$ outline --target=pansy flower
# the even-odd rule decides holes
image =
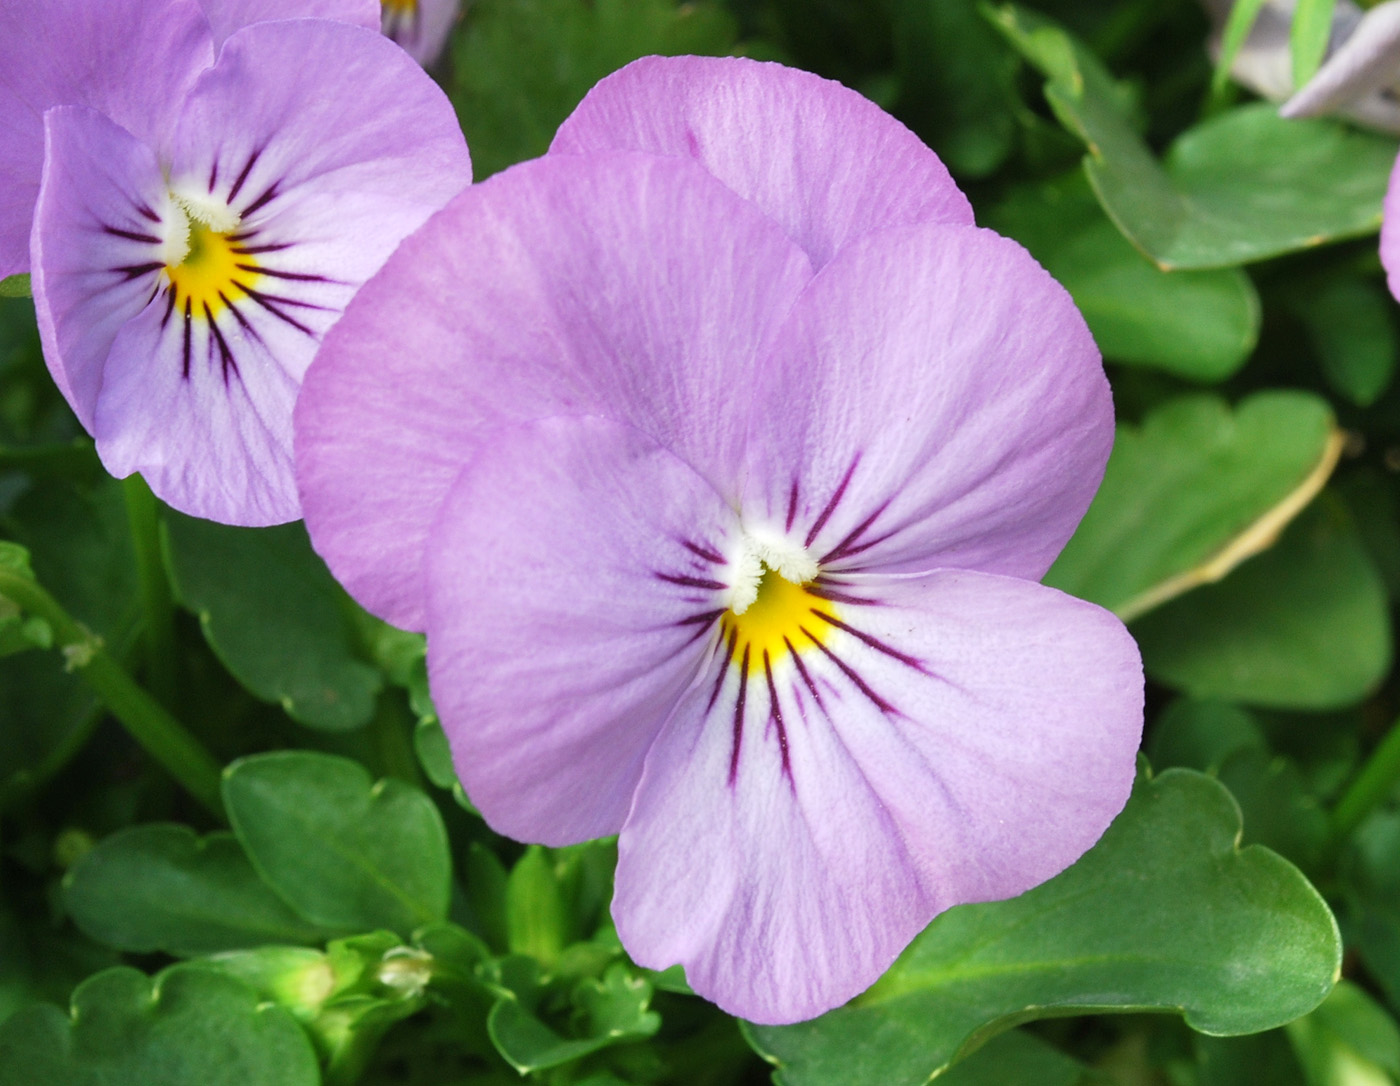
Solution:
[[[441,54],[459,12],[459,0],[382,0],[381,24],[383,33],[398,43],[424,67],[431,67]]]
[[[249,2],[228,7],[172,49],[169,66],[187,72],[211,62],[153,106],[149,122],[133,131],[117,116],[87,104],[59,104],[45,110],[42,178],[30,240],[34,296],[45,357],[53,376],[114,475],[140,471],[160,498],[188,513],[251,526],[291,520],[301,515],[291,463],[291,411],[305,368],[347,301],[397,244],[471,179],[467,151],[449,102],[415,63],[376,31],[322,18],[267,21],[240,27],[233,15],[269,5]]]
[[[644,966],[683,964],[694,990],[752,1021],[787,1022],[818,1014],[866,988],[935,914],[957,903],[1009,897],[1059,872],[1090,847],[1128,798],[1141,724],[1142,672],[1134,642],[1113,615],[1037,583],[1089,504],[1112,442],[1112,406],[1097,350],[1070,298],[1017,244],[960,222],[917,221],[840,238],[818,266],[791,228],[685,156],[609,152],[547,155],[464,192],[402,246],[350,305],[309,372],[296,417],[298,468],[312,539],[365,603],[391,619],[426,629],[432,690],[467,791],[497,831],[554,846],[619,833],[614,919],[624,946]]]

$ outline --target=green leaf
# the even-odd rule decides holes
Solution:
[[[1297,295],[1290,299],[1292,312],[1301,320],[1321,363],[1322,371],[1332,387],[1358,406],[1370,406],[1392,382],[1399,345],[1391,315],[1396,302],[1380,284],[1354,277],[1330,275],[1302,282]]]
[[[1267,750],[1267,743],[1263,732],[1256,720],[1246,709],[1224,702],[1177,698],[1153,722],[1147,750],[1151,764],[1160,769],[1179,767],[1215,773],[1228,757],[1242,750]]]
[[[26,298],[32,296],[31,277],[28,273],[13,275],[0,279],[0,297],[17,298]]]
[[[586,1037],[565,1037],[544,1022],[514,994],[506,993],[491,1010],[487,1021],[489,1036],[501,1055],[522,1074],[560,1066],[616,1044],[645,1039],[657,1033],[661,1017],[648,1009],[653,988],[647,980],[634,975],[620,962],[609,968],[601,980],[586,979],[574,990],[573,997]]]
[[[1382,201],[1398,147],[1395,139],[1358,131],[1331,120],[1284,120],[1272,104],[1260,103],[1225,112],[1183,133],[1160,164],[1129,123],[1112,92],[1112,82],[1093,55],[1047,19],[1011,4],[995,10],[994,22],[1018,50],[1047,77],[1045,95],[1060,122],[1086,145],[1085,170],[1103,207],[1127,238],[1160,267],[1171,269],[1230,267],[1373,232],[1379,227]]]
[[[1245,563],[1219,584],[1206,586],[1143,617],[1133,627],[1150,677],[1198,698],[1216,698],[1285,709],[1324,710],[1353,704],[1375,689],[1389,669],[1392,650],[1390,620],[1384,584],[1361,543],[1349,514],[1340,502],[1325,494],[1286,531],[1276,546]]]
[[[1178,1009],[1195,1030],[1213,1034],[1247,1033],[1280,1025],[1315,1007],[1332,987],[1339,971],[1341,946],[1334,920],[1320,896],[1292,865],[1263,847],[1238,848],[1239,810],[1221,784],[1194,771],[1170,770],[1153,779],[1140,778],[1127,807],[1094,848],[1060,876],[1009,901],[956,907],[936,918],[874,987],[851,1004],[807,1023],[785,1027],[745,1027],[760,1054],[775,1064],[780,1086],[823,1086],[867,1081],[889,1086],[920,1085],[994,1035],[1026,1020],[1074,1013]]]
[[[446,916],[452,869],[446,832],[437,808],[423,792],[396,780],[375,783],[357,761],[299,750],[241,758],[224,772],[223,796],[234,830],[259,874],[297,913],[310,922],[327,928],[360,930],[384,928],[403,933]]]
[[[454,44],[455,84],[451,93],[472,153],[474,175],[478,181],[512,164],[544,154],[556,130],[594,83],[641,55],[728,54],[737,33],[734,21],[718,4],[705,0],[678,5],[671,0],[477,0]]]
[[[1254,348],[1260,327],[1260,303],[1250,279],[1239,269],[1164,272],[1138,252],[1106,217],[1081,173],[1075,173],[1050,182],[1018,188],[981,218],[984,224],[1021,242],[1073,296],[1106,359],[1154,368],[1194,381],[1215,382],[1235,374]]]
[[[183,825],[156,824],[129,827],[101,841],[71,868],[64,882],[65,905],[79,928],[96,941],[133,953],[163,952],[178,956],[193,956],[275,943],[309,944],[322,942],[328,932],[301,919],[260,880],[232,833],[215,833],[201,839]]]
[[[1271,391],[1248,397],[1233,412],[1222,400],[1207,396],[1180,397],[1150,412],[1140,428],[1121,423],[1103,483],[1078,530],[1046,577],[1045,583],[1104,606],[1129,621],[1188,590],[1220,579],[1240,562],[1271,544],[1281,530],[1318,492],[1337,462],[1343,442],[1326,401],[1303,392]]]
[[[1335,0],[1297,0],[1290,31],[1290,43],[1293,83],[1295,89],[1303,87],[1316,74],[1325,53],[1332,32]]]
[[[1078,1086],[1084,1079],[1087,1069],[1076,1060],[1062,1053],[1044,1041],[1022,1030],[1013,1030],[995,1038],[967,1058],[951,1067],[936,1079],[940,1086]]]
[[[177,600],[197,615],[210,646],[237,680],[259,699],[281,704],[290,716],[307,726],[329,730],[360,728],[370,720],[384,679],[379,671],[356,656],[342,590],[312,550],[301,523],[261,529],[234,528],[171,513],[167,519],[169,559]]]
[[[608,967],[602,978],[584,980],[574,989],[573,1000],[583,1015],[587,1033],[591,1036],[617,1041],[645,1039],[656,1033],[661,1024],[661,1017],[649,1008],[654,989],[645,977],[636,975],[624,963],[615,963]]]
[[[505,893],[508,949],[513,953],[528,955],[547,965],[555,961],[566,944],[569,920],[561,888],[548,852],[541,846],[531,845],[511,871]]]
[[[0,1028],[0,1086],[238,1086],[318,1086],[320,1078],[311,1044],[293,1018],[280,1008],[260,1003],[254,991],[235,979],[191,965],[177,965],[152,979],[123,966],[89,978],[73,995],[71,1018],[52,1006],[35,1006],[14,1015]]]
[[[1330,833],[1330,824],[1326,813],[1306,788],[1297,767],[1286,758],[1271,756],[1265,749],[1239,749],[1223,759],[1217,775],[1242,808],[1244,823],[1243,844],[1265,844],[1309,872],[1315,871],[1322,864]]]
[[[1393,1018],[1356,985],[1343,979],[1316,1011],[1287,1025],[1286,1029],[1310,1086],[1389,1086],[1400,1077],[1400,1029]]]
[[[1400,865],[1395,862],[1400,853],[1400,813],[1384,810],[1375,813],[1363,823],[1353,835],[1345,866],[1349,947],[1355,950],[1393,1008],[1400,1008]]]

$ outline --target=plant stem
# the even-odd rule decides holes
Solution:
[[[176,687],[176,658],[173,602],[161,548],[158,502],[140,475],[133,473],[122,483],[137,565],[139,586],[143,608],[143,641],[146,682],[159,701],[168,707],[173,706]]]
[[[0,593],[26,612],[47,622],[53,631],[54,645],[65,657],[68,667],[80,674],[131,736],[195,798],[221,821],[225,820],[220,791],[221,768],[217,761],[157,700],[130,677],[102,646],[102,640],[73,619],[38,583],[18,573],[0,568]]]
[[[1332,811],[1331,820],[1334,839],[1339,839],[1350,833],[1367,815],[1389,795],[1400,780],[1400,720],[1390,728]]]

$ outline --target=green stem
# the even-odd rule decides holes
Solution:
[[[141,476],[134,473],[122,482],[138,571],[138,580],[144,614],[143,635],[146,681],[157,698],[167,706],[173,706],[176,687],[176,648],[173,601],[161,548],[158,502]]]
[[[1400,721],[1392,726],[1334,808],[1331,818],[1334,839],[1339,839],[1349,834],[1377,806],[1392,792],[1400,778]]]
[[[70,669],[79,673],[131,735],[173,777],[220,820],[225,820],[220,791],[221,770],[218,762],[157,700],[136,683],[102,646],[102,640],[73,619],[40,585],[19,573],[0,568],[0,593],[26,612],[47,622],[54,633],[54,646],[62,652]]]

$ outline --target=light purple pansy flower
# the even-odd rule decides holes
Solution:
[[[303,375],[323,336],[360,284],[378,269],[396,244],[470,181],[470,162],[451,105],[415,63],[376,31],[323,18],[268,21],[240,27],[235,15],[269,6],[248,1],[227,7],[167,58],[172,69],[193,70],[206,57],[211,63],[153,106],[148,124],[136,131],[88,104],[57,105],[45,110],[43,172],[31,236],[33,290],[45,356],[52,374],[115,476],[140,471],[160,498],[183,511],[228,523],[262,525],[295,519],[301,514],[292,467],[291,410]]]
[[[431,67],[441,54],[459,13],[460,0],[382,0],[381,26],[384,33],[398,43],[424,67]]]
[[[145,142],[157,145],[169,137],[175,114],[172,105],[180,103],[198,74],[213,64],[217,47],[235,30],[255,22],[296,17],[330,18],[372,28],[379,24],[375,0],[105,0],[99,4],[88,0],[0,0],[0,173],[0,278],[28,270],[30,229],[43,166],[45,110],[58,105],[87,105],[101,112]]]
[[[733,1013],[764,1023],[814,1016],[865,989],[935,914],[957,903],[1012,896],[1064,869],[1097,839],[1128,797],[1141,725],[1143,681],[1137,648],[1113,615],[1036,583],[1072,532],[1100,480],[1113,434],[1110,396],[1096,347],[1068,296],[1017,244],[959,220],[902,221],[901,186],[864,153],[876,137],[835,86],[811,79],[790,110],[849,124],[851,156],[842,159],[840,133],[793,125],[785,142],[761,148],[773,166],[745,196],[713,164],[725,159],[722,116],[703,132],[709,161],[626,152],[551,154],[465,191],[401,247],[351,304],[310,370],[296,414],[298,472],[314,542],[363,602],[392,620],[427,631],[432,689],[466,790],[498,831],[551,846],[620,833],[614,917],[625,948],[647,967],[683,964],[692,987]],[[850,201],[888,202],[895,225],[810,192],[785,193],[762,180],[797,175],[817,147]],[[791,87],[792,73],[733,62],[734,72]],[[782,119],[733,116],[735,140]],[[906,178],[932,176],[931,163],[905,160]]]

